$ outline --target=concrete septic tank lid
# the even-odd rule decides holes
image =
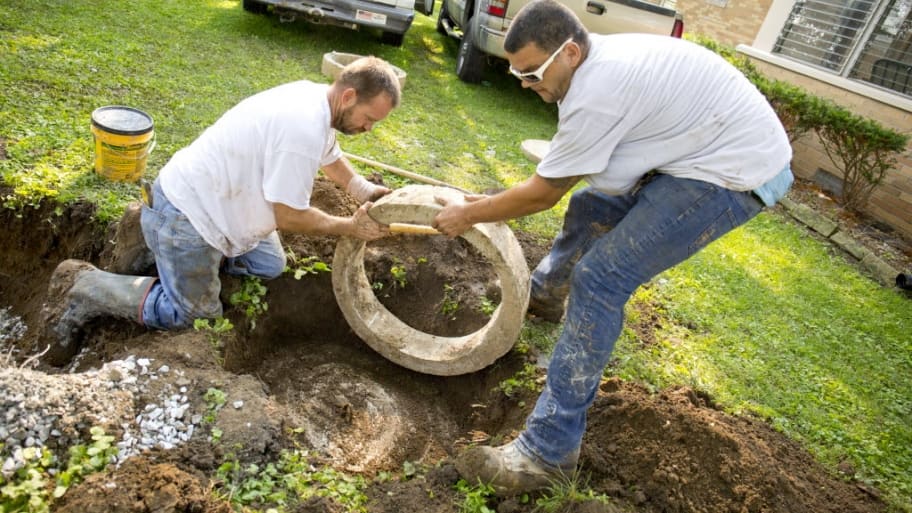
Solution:
[[[344,67],[358,59],[364,57],[363,55],[340,52],[333,51],[324,54],[322,59],[321,68],[321,73],[326,76],[334,80],[338,77]],[[394,65],[390,64],[399,82],[400,89],[404,88],[406,80],[407,74],[404,70]]]
[[[520,245],[509,227],[503,223],[479,223],[462,235],[494,268],[500,283],[502,300],[487,324],[477,331],[463,336],[447,337],[429,334],[412,328],[396,317],[377,299],[365,274],[364,261],[365,242],[347,237],[339,238],[333,261],[332,279],[335,296],[344,315],[354,332],[376,351],[388,359],[404,367],[427,374],[449,376],[474,372],[491,364],[510,350],[519,336],[529,300],[529,272]],[[410,185],[397,190],[375,202],[369,213],[374,219],[386,224],[397,222],[430,226],[441,206],[435,202],[435,196],[457,200],[464,194],[451,188],[426,185]]]
[[[548,152],[550,148],[550,141],[546,140],[532,139],[528,139],[521,142],[521,149],[524,155],[530,160],[535,163],[540,162]]]

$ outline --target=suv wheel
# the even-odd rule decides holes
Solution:
[[[474,35],[476,32],[476,23],[474,17],[469,22],[468,29],[464,31],[457,55],[456,72],[457,76],[463,81],[469,83],[476,83],[480,82],[483,76],[485,67],[485,55],[475,46],[474,39]]]
[[[404,34],[389,32],[382,32],[381,37],[381,42],[384,44],[390,45],[398,47],[402,45],[404,38]]]
[[[262,14],[267,12],[267,4],[262,3],[254,0],[243,0],[242,5],[244,10],[253,13],[258,14]]]

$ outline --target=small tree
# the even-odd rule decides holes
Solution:
[[[841,201],[846,208],[857,211],[866,205],[874,189],[883,182],[886,173],[896,165],[899,156],[905,149],[910,137],[886,128],[874,120],[856,115],[830,101],[810,96],[804,116],[808,123],[814,127],[828,157],[842,173],[842,194]]]

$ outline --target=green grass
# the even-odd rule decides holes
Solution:
[[[297,23],[281,25],[275,17],[244,13],[238,1],[186,0],[68,0],[0,0],[0,150],[0,178],[14,190],[2,203],[22,209],[50,196],[63,203],[85,198],[99,205],[99,221],[115,219],[127,202],[139,196],[135,185],[113,183],[94,175],[90,114],[97,107],[118,104],[136,107],[153,115],[158,145],[147,162],[150,179],[175,151],[187,144],[232,105],[255,92],[296,79],[328,81],[319,71],[323,54],[332,50],[381,56],[408,72],[402,106],[367,135],[340,138],[344,150],[474,190],[514,185],[534,171],[518,147],[525,138],[549,138],[555,130],[556,112],[498,67],[490,71],[484,84],[473,86],[458,81],[453,72],[456,43],[435,33],[434,19],[419,15],[401,48],[380,45],[377,34]],[[831,467],[843,459],[853,464],[861,477],[882,487],[897,510],[912,511],[912,338],[910,301],[864,277],[799,228],[768,212],[640,290],[628,309],[633,322],[646,306],[658,312],[654,344],[642,345],[629,330],[618,344],[616,374],[660,386],[684,383],[706,390],[731,412],[754,412],[799,441]],[[543,234],[556,233],[564,206],[512,223],[514,227]],[[523,336],[538,348],[556,336],[550,328],[529,328]],[[389,175],[396,187],[406,183]]]
[[[527,138],[548,138],[553,134],[556,108],[546,105],[505,73],[490,72],[491,81],[481,86],[466,85],[453,76],[455,43],[434,32],[434,19],[419,15],[402,48],[380,45],[376,33],[338,29],[301,23],[281,24],[275,16],[258,16],[244,12],[237,1],[49,1],[17,2],[5,0],[0,1],[0,86],[4,90],[0,105],[0,137],[5,138],[8,160],[0,160],[0,174],[17,192],[4,202],[11,205],[33,204],[43,196],[58,196],[64,203],[80,197],[99,203],[102,222],[118,215],[126,201],[138,196],[134,186],[112,183],[92,173],[93,143],[89,129],[92,110],[105,105],[129,105],[149,113],[155,121],[157,147],[148,160],[147,176],[152,177],[167,159],[238,101],[263,89],[298,79],[329,82],[320,72],[323,54],[332,50],[381,56],[407,72],[402,105],[367,135],[340,138],[344,150],[475,190],[518,183],[531,173],[532,165],[522,158],[518,143]],[[540,231],[556,230],[559,220],[553,215],[519,223]]]

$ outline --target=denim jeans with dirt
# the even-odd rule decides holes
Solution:
[[[603,372],[622,328],[624,304],[639,286],[661,272],[683,261],[713,241],[754,217],[762,209],[762,203],[751,192],[736,192],[705,182],[657,174],[632,193],[612,197],[588,187],[572,194],[563,227],[548,256],[543,259],[532,275],[532,296],[542,304],[561,304],[568,299],[564,328],[555,347],[548,369],[545,387],[516,444],[522,453],[549,467],[567,470],[575,466],[586,424],[587,410],[593,401]]]
[[[222,306],[219,296],[221,286],[219,271],[238,276],[252,276],[268,279],[278,277],[286,266],[286,257],[278,235],[275,231],[248,253],[232,258],[224,258],[221,252],[208,244],[198,233],[185,215],[170,203],[156,179],[153,189],[153,208],[143,204],[141,218],[142,228],[146,243],[154,255],[159,277],[147,296],[142,309],[142,322],[147,326],[158,329],[177,329],[190,327],[197,318],[214,318],[222,315]]]

